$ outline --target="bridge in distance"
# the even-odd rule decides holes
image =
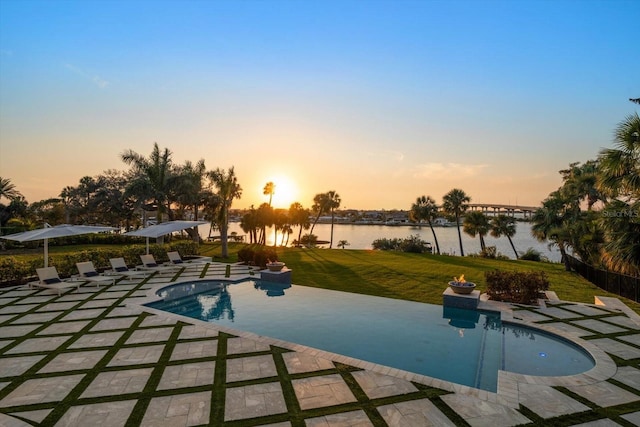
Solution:
[[[514,216],[517,214],[522,214],[525,219],[530,218],[539,207],[537,206],[528,206],[504,204],[495,204],[489,203],[485,204],[477,203],[468,204],[470,211],[480,211],[488,215],[495,216],[501,214],[505,214],[510,216]]]

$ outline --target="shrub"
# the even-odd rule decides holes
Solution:
[[[250,247],[244,247],[238,251],[238,260],[246,264],[251,265],[259,266],[266,269],[266,264],[271,261],[277,261],[278,257],[276,252],[274,249],[261,246],[254,246]]]
[[[420,239],[419,235],[413,235],[405,239],[394,238],[390,239],[384,238],[377,239],[372,242],[373,249],[382,250],[393,250],[411,253],[420,253],[431,252],[431,248],[429,243]]]
[[[547,261],[549,260],[538,251],[530,247],[525,253],[521,254],[520,259],[523,260],[538,261],[536,262]]]
[[[498,271],[485,272],[487,292],[491,299],[515,303],[528,304],[536,303],[541,293],[549,289],[549,282],[544,272],[532,272]]]

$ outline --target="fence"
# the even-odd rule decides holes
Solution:
[[[567,255],[571,268],[583,277],[600,288],[607,291],[632,300],[636,302],[640,302],[640,277],[635,277],[616,273],[601,269],[596,268],[585,263],[571,256]]]

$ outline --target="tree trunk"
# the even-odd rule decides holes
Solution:
[[[331,213],[331,232],[330,241],[330,245],[329,249],[333,248],[332,247],[334,231],[334,212],[332,208]]]
[[[434,228],[430,220],[428,222],[433,235],[436,247],[437,253],[439,256],[440,254],[439,244],[438,242]]]
[[[457,232],[458,230],[459,243],[461,255],[462,256],[464,257],[464,252],[462,243],[460,227],[459,216],[457,215],[456,214]]]
[[[512,248],[514,251],[516,259],[519,259],[519,257],[515,247],[512,240],[510,236],[507,235],[507,236]]]

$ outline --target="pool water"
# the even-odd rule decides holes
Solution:
[[[251,280],[235,283],[208,280],[172,285],[157,292],[163,300],[146,304],[150,307],[225,326],[316,348],[460,384],[495,392],[497,388],[497,371],[504,370],[528,375],[551,376],[571,375],[587,371],[595,365],[593,359],[581,348],[561,338],[535,329],[502,322],[498,313],[459,309],[428,304],[348,293],[294,285],[283,285]]]

